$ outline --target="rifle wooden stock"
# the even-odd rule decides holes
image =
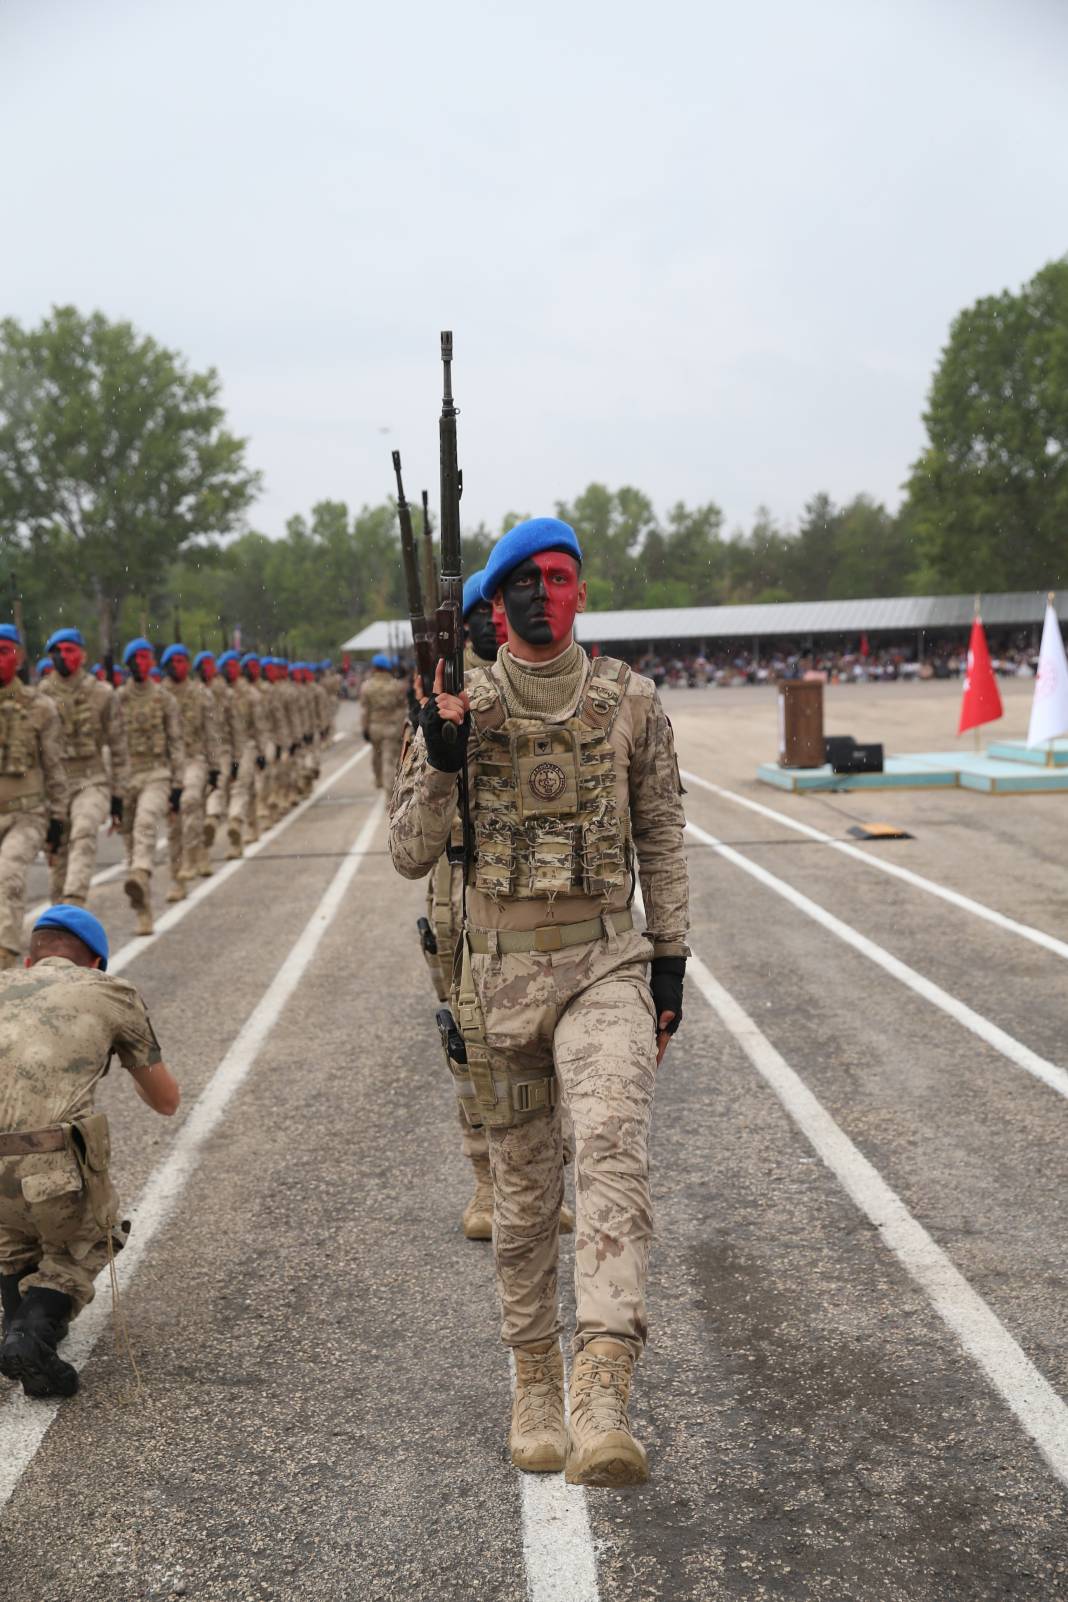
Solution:
[[[428,506],[428,492],[424,489],[421,493],[423,518],[422,535],[422,550],[424,603],[427,616],[432,618],[437,608],[439,598],[437,574],[434,553],[432,526]]]

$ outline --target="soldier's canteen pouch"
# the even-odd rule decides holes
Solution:
[[[110,1139],[107,1116],[102,1113],[91,1113],[73,1121],[70,1127],[71,1146],[80,1169],[94,1219],[101,1229],[111,1228],[117,1221],[112,1215],[112,1192],[108,1171],[110,1159]]]

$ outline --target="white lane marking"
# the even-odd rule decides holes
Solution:
[[[873,856],[853,845],[837,839],[814,827],[758,802],[717,785],[687,770],[682,770],[683,779],[832,848],[873,868],[934,896],[1006,931],[1028,940],[1062,958],[1068,959],[1068,943],[1041,930],[1013,919],[984,904],[898,864]]]
[[[532,1474],[520,1470],[521,1515],[528,1602],[599,1602],[599,1591],[585,1489],[567,1484],[562,1474]],[[510,1359],[513,1389],[515,1380],[514,1359]]]
[[[792,904],[799,910],[960,1024],[1026,1072],[1043,1082],[1061,1096],[1068,1098],[1068,1071],[1042,1057],[1017,1039],[791,886],[692,823],[686,823],[687,832]]]
[[[114,973],[120,971],[187,916],[192,910],[237,872],[246,862],[260,853],[328,791],[350,770],[367,755],[371,748],[366,745],[350,757],[326,780],[282,819],[245,848],[243,857],[226,862],[216,870],[211,878],[203,881],[187,895],[185,901],[177,903],[155,919],[154,932],[151,936],[135,936],[109,958],[108,971]]]
[[[348,888],[365,857],[384,810],[384,798],[379,796],[358,834],[349,855],[343,861],[283,963],[179,1129],[169,1153],[145,1184],[133,1211],[135,1227],[115,1265],[121,1289],[126,1289],[151,1241],[170,1217],[200,1160],[202,1149],[252,1068],[260,1050],[298,986],[336,914]],[[6,1505],[43,1440],[61,1403],[29,1400],[18,1388],[0,1410],[0,1510]],[[96,1298],[74,1324],[63,1355],[78,1369],[83,1367],[110,1318],[110,1297],[105,1279]]]
[[[717,982],[700,958],[690,957],[686,972],[819,1156],[931,1302],[935,1310],[1037,1446],[1058,1479],[1068,1486],[1068,1409],[994,1313],[833,1119],[734,998]]]
[[[126,872],[126,865],[123,860],[93,874],[90,881],[90,886],[95,887],[112,881]],[[51,901],[43,901],[29,910],[26,916],[26,921],[31,924],[51,905]],[[162,860],[165,855],[167,847],[166,838],[161,836],[157,841],[155,852],[155,860]],[[338,731],[330,742],[333,746],[348,736]],[[99,833],[106,836],[111,833],[110,825],[106,823],[100,827]],[[224,816],[220,821],[224,826],[226,821]],[[333,779],[326,782],[333,783]]]

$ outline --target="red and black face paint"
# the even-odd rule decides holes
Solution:
[[[19,666],[20,658],[20,648],[12,641],[5,639],[0,639],[0,685],[7,686],[13,682]]]
[[[63,678],[67,678],[75,674],[81,667],[85,658],[84,649],[72,641],[63,641],[53,647],[51,653],[56,669]]]
[[[150,650],[140,649],[132,654],[129,665],[131,673],[136,682],[143,683],[149,678],[155,661]]]
[[[466,626],[472,646],[477,655],[484,661],[490,662],[496,659],[499,642],[492,604],[484,601],[475,604],[469,611],[466,618]]]
[[[260,676],[261,665],[259,659],[253,658],[244,664],[244,671],[248,679],[254,683],[258,681]]]
[[[229,658],[224,665],[224,672],[227,679],[230,683],[236,682],[240,675],[240,664],[238,660],[234,658]]]
[[[174,682],[181,683],[187,679],[190,668],[190,661],[187,655],[177,654],[169,659],[167,666],[167,673]]]
[[[210,685],[213,681],[216,675],[217,669],[217,665],[214,657],[209,657],[204,658],[200,663],[198,670],[200,676],[203,683]]]
[[[578,606],[580,578],[580,568],[574,557],[565,552],[548,550],[523,561],[507,575],[502,586],[504,606],[508,623],[519,637],[530,645],[543,646],[564,640],[572,629]]]

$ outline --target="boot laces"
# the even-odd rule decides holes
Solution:
[[[597,1354],[587,1360],[590,1367],[572,1387],[572,1416],[578,1427],[598,1433],[620,1430],[629,1432],[627,1405],[631,1365],[629,1357],[612,1358]]]
[[[562,1420],[562,1389],[560,1376],[555,1370],[551,1360],[554,1354],[550,1352],[540,1357],[526,1358],[517,1367],[516,1410],[518,1424],[523,1433],[536,1433],[557,1428]]]

